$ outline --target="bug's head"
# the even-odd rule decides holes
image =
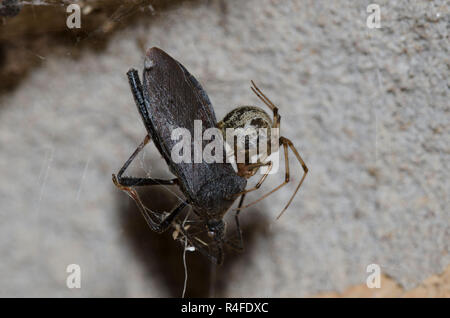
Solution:
[[[221,241],[224,239],[225,231],[225,224],[223,220],[219,220],[211,219],[213,220],[208,220],[206,225],[208,232],[208,236],[214,239],[214,240]]]

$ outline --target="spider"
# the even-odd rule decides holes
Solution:
[[[249,162],[250,147],[255,146],[246,141],[244,150],[245,162],[239,162],[238,157],[239,153],[236,149],[236,143],[234,139],[234,150],[232,154],[236,162],[238,175],[247,178],[254,176],[259,169],[264,166],[268,167],[266,171],[254,187],[242,191],[240,201],[237,210],[237,216],[240,210],[247,208],[259,202],[284,186],[290,181],[290,172],[289,165],[288,150],[291,149],[302,167],[304,172],[294,192],[285,206],[276,218],[279,219],[289,206],[302,184],[308,172],[308,169],[304,161],[293,144],[292,141],[285,137],[278,137],[280,127],[281,116],[279,114],[278,109],[262,91],[251,81],[252,85],[251,89],[263,103],[269,107],[273,114],[273,119],[261,108],[254,106],[244,106],[238,107],[229,112],[218,124],[218,128],[221,129],[223,137],[228,143],[230,138],[227,138],[226,129],[249,128],[257,132],[260,128],[267,129],[268,151],[263,153],[258,159],[256,163]],[[283,147],[285,163],[285,178],[283,182],[275,188],[262,196],[257,200],[249,204],[242,206],[246,194],[259,189],[269,174],[274,162],[265,160],[272,154],[271,150],[275,147],[270,142],[270,138],[273,133],[278,139],[279,145]],[[237,136],[237,139],[243,140],[246,136]],[[245,134],[249,129],[240,130]]]

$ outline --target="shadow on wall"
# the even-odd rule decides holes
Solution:
[[[183,289],[185,276],[183,261],[183,247],[177,242],[173,240],[171,230],[161,234],[152,231],[146,223],[134,201],[124,193],[117,191],[117,198],[119,206],[119,219],[124,231],[124,236],[137,257],[148,270],[148,275],[157,280],[161,288],[165,288],[171,297],[181,297]],[[251,249],[254,243],[261,235],[268,236],[268,220],[262,217],[257,219],[242,219],[241,224],[244,240],[245,249],[243,253],[238,253],[230,249],[226,249],[224,264],[220,266],[213,265],[206,257],[197,252],[187,252],[186,258],[188,273],[188,278],[185,297],[222,297],[226,291],[227,284],[232,284],[231,270],[239,258],[247,259],[255,256]],[[163,187],[154,186],[144,190],[140,189],[139,193],[146,207],[155,211],[170,211],[176,204],[178,200],[175,195]],[[228,223],[228,236],[235,230],[233,217]],[[172,186],[171,190],[179,194],[178,188]]]

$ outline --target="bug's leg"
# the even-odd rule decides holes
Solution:
[[[164,232],[171,225],[174,220],[182,211],[188,204],[184,201],[183,201],[171,211],[167,217],[161,220],[161,216],[157,214],[145,207],[140,198],[138,194],[133,188],[119,184],[117,179],[115,175],[113,175],[113,181],[116,186],[127,193],[136,203],[139,209],[150,228],[154,231],[160,233]]]
[[[122,175],[130,164],[138,154],[145,146],[151,139],[149,135],[147,135],[143,141],[134,152],[119,171],[117,177],[118,183],[124,186],[138,186],[161,185],[172,185],[177,184],[177,179],[168,180],[148,178],[122,177]],[[142,86],[138,73],[135,69],[131,68],[127,73],[128,78],[130,87],[136,104],[146,127],[152,127],[149,117],[143,93]]]
[[[119,181],[121,185],[128,186],[140,186],[161,185],[174,185],[178,184],[178,179],[176,178],[167,180],[163,179],[148,178],[126,177],[122,177]]]
[[[125,171],[131,163],[139,153],[151,139],[149,135],[147,135],[130,157],[124,164],[117,174],[117,182],[121,185],[126,187],[135,186],[163,185],[173,185],[177,184],[178,180],[176,178],[169,180],[149,178],[138,178],[134,177],[122,176]],[[113,174],[113,179],[115,176]]]
[[[145,104],[145,100],[142,87],[141,81],[140,81],[138,73],[136,69],[131,68],[127,73],[127,75],[130,87],[136,104],[139,112],[143,118],[145,124],[147,124],[146,121],[148,121],[148,113],[147,108]]]
[[[179,205],[175,207],[165,219],[157,225],[155,231],[160,233],[166,231],[175,219],[183,210],[187,205],[186,201],[182,201]]]
[[[244,248],[243,244],[242,233],[240,226],[239,219],[239,214],[241,210],[244,200],[246,193],[242,194],[239,203],[238,208],[235,215],[236,228],[238,243],[236,243],[230,240],[226,240],[226,243],[234,249],[240,252],[242,252]]]
[[[216,260],[217,265],[221,265],[223,262],[223,249],[222,244],[218,244],[217,247],[218,250]]]

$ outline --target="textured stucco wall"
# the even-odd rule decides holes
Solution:
[[[198,78],[210,96],[218,118],[239,104],[261,104],[248,88],[252,78],[280,108],[282,133],[293,140],[311,171],[291,207],[278,222],[274,218],[288,199],[301,175],[294,158],[290,156],[293,184],[243,213],[244,233],[247,248],[243,255],[228,255],[224,267],[208,275],[209,265],[205,259],[188,254],[188,295],[251,296],[303,296],[365,283],[367,264],[380,263],[383,272],[407,288],[411,288],[429,276],[440,272],[450,263],[449,180],[450,149],[448,7],[445,1],[378,1],[381,7],[381,29],[368,29],[366,23],[368,1],[241,1],[197,2],[152,17],[154,21],[149,28],[138,24],[116,33],[106,50],[99,53],[87,51],[78,60],[50,55],[17,89],[0,99],[0,256],[0,296],[180,296],[183,286],[182,250],[166,235],[151,234],[132,202],[112,185],[111,177],[143,138],[145,131],[135,110],[125,74],[129,67],[142,68],[143,54],[139,42],[146,47],[159,46],[181,62]],[[167,169],[152,145],[135,165],[135,173],[167,176]],[[70,290],[65,287],[66,266],[73,262],[82,267],[82,289]],[[174,201],[169,192],[156,189],[147,193],[152,207],[168,209]],[[266,192],[284,179],[281,172],[267,181]]]

